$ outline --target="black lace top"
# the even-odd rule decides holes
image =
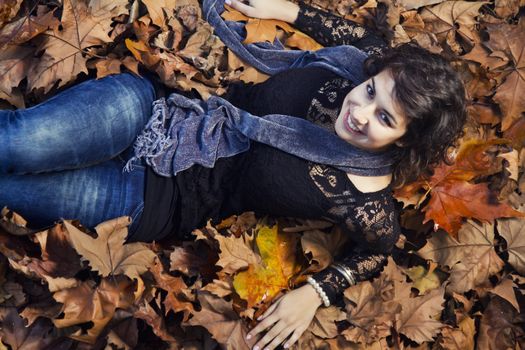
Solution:
[[[235,156],[218,160],[215,167],[211,169],[200,166],[194,166],[180,173],[174,178],[163,178],[148,169],[144,211],[138,228],[131,240],[157,240],[170,235],[175,235],[180,239],[188,239],[192,229],[204,225],[209,218],[216,220],[245,211],[253,210],[260,214],[309,218],[321,218],[342,224],[349,234],[352,245],[338,261],[339,269],[330,267],[314,275],[332,303],[337,300],[341,292],[349,286],[348,279],[339,271],[349,271],[357,281],[368,279],[382,268],[399,235],[399,227],[390,188],[370,193],[362,193],[352,183],[344,172],[328,166],[307,161],[265,145],[253,142],[249,151]],[[332,131],[344,97],[355,85],[322,68],[290,69],[274,76],[260,84],[232,84],[224,97],[237,106],[255,115],[278,113],[305,118]],[[326,45],[353,44],[370,52],[379,52],[386,45],[381,39],[357,24],[314,9],[302,4],[295,26]],[[339,33],[330,41],[331,33]]]

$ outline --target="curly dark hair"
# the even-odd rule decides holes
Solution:
[[[380,56],[371,56],[365,62],[365,71],[370,77],[386,69],[390,71],[394,80],[394,98],[408,119],[407,131],[399,141],[399,160],[394,170],[394,185],[399,186],[414,180],[423,174],[429,174],[431,167],[442,161],[447,161],[447,151],[462,133],[463,127],[466,121],[466,95],[464,86],[458,74],[444,57],[430,52],[413,43],[406,43],[391,49]]]

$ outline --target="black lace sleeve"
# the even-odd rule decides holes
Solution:
[[[294,26],[308,35],[324,46],[352,45],[364,51],[369,54],[380,54],[386,48],[387,44],[379,35],[368,28],[355,22],[340,17],[317,9],[300,2],[300,9],[296,20]]]
[[[392,196],[389,192],[384,190],[369,194],[357,194],[355,204],[348,207],[345,215],[348,226],[356,227],[352,233],[355,244],[354,249],[346,253],[342,260],[336,262],[339,268],[332,266],[312,276],[321,286],[327,295],[331,303],[335,302],[346,288],[351,285],[341,270],[345,271],[357,282],[370,279],[382,269],[399,236],[400,231]]]

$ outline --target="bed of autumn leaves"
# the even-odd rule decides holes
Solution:
[[[295,347],[301,349],[525,349],[525,174],[525,29],[524,0],[460,1],[426,0],[309,0],[311,4],[378,29],[394,44],[412,40],[451,59],[465,80],[468,91],[470,121],[454,155],[455,163],[439,165],[432,176],[396,190],[396,196],[404,206],[401,217],[403,234],[393,258],[377,278],[348,288],[340,305],[319,309],[312,323]],[[195,242],[124,243],[129,222],[123,217],[99,224],[94,234],[75,221],[64,221],[44,231],[33,232],[23,218],[4,207],[0,222],[0,348],[23,349],[128,349],[133,348],[248,349],[244,336],[258,315],[281,293],[304,281],[307,275],[327,267],[346,238],[328,223],[269,218],[261,219],[249,212],[194,231]],[[223,93],[231,81],[261,82],[268,77],[243,63],[214,35],[211,27],[203,21],[198,0],[4,0],[0,2],[0,103],[2,108],[28,107],[88,77],[102,77],[125,69],[138,73],[149,71],[168,87],[186,90],[195,89],[204,97]],[[250,19],[234,11],[226,11],[224,18],[247,22],[247,42],[281,39],[288,47],[315,50],[320,45],[284,22]]]

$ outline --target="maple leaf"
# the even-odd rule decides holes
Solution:
[[[442,265],[446,265],[451,267],[450,283],[446,289],[452,291],[459,293],[465,292],[485,282],[491,276],[500,271],[504,263],[498,256],[494,248],[494,225],[490,224],[478,224],[472,221],[467,221],[458,233],[458,240],[455,239],[442,230],[434,233],[425,246],[418,251],[418,255],[426,259],[432,260]]]
[[[406,298],[401,300],[402,309],[396,326],[398,331],[417,343],[421,343],[425,341],[432,341],[439,331],[444,325],[440,322],[432,318],[440,313],[443,309],[444,297],[444,288],[439,288],[431,291],[425,295],[414,298]]]
[[[525,21],[521,20],[519,26],[509,26],[501,27],[496,30],[489,31],[492,40],[494,38],[491,48],[496,49],[502,49],[506,52],[512,63],[507,70],[510,70],[510,74],[506,75],[505,80],[498,88],[493,98],[499,105],[503,113],[502,130],[508,129],[516,120],[520,119],[523,112],[525,112],[525,100],[523,97],[523,91],[525,91],[525,46],[522,39],[525,35]]]
[[[464,218],[474,218],[488,223],[499,217],[518,217],[523,215],[506,204],[498,202],[495,193],[489,189],[488,184],[484,183],[473,184],[468,182],[476,178],[493,174],[502,170],[502,159],[487,151],[497,145],[507,141],[497,139],[486,141],[472,139],[462,143],[453,165],[442,164],[436,167],[433,175],[428,181],[424,180],[417,181],[396,191],[396,196],[402,200],[410,200],[421,189],[427,191],[417,201],[417,205],[423,202],[428,194],[432,197],[423,209],[425,216],[424,223],[432,220],[451,235],[456,236]]]
[[[278,224],[271,227],[265,226],[258,226],[256,233],[256,242],[259,253],[261,257],[261,263],[257,264],[251,263],[246,271],[239,272],[233,279],[233,285],[238,295],[248,303],[248,309],[260,302],[269,298],[270,300],[282,290],[288,289],[288,282],[289,278],[299,271],[300,266],[295,262],[295,255],[297,236],[292,234],[283,233],[279,233]]]
[[[218,234],[214,237],[219,243],[219,247],[220,251],[219,255],[219,259],[216,264],[222,268],[221,272],[231,275],[242,269],[246,269],[251,265],[258,265],[261,259],[256,255],[250,245],[250,242],[246,242],[244,236],[241,238],[236,238],[234,235],[227,237]]]
[[[505,238],[507,245],[506,250],[509,255],[508,262],[521,274],[525,274],[525,227],[523,219],[502,219],[497,221],[498,229],[498,233]]]
[[[226,349],[250,349],[249,345],[245,341],[247,332],[248,332],[241,319],[233,309],[232,302],[227,301],[208,292],[203,291],[197,293],[197,297],[201,305],[201,310],[194,313],[193,317],[185,324],[195,326],[201,326],[207,329],[215,340]]]
[[[86,48],[107,43],[113,41],[108,35],[112,17],[121,14],[125,9],[126,0],[111,1],[93,0],[88,4],[83,0],[64,0],[60,27],[46,31],[42,43],[38,46],[39,51],[45,52],[28,76],[28,86],[29,90],[43,87],[46,94],[58,81],[59,87],[75,79],[78,74],[87,72],[86,63],[88,59]]]
[[[156,259],[155,263],[150,270],[154,276],[157,286],[167,292],[167,295],[164,301],[164,304],[166,308],[166,315],[170,310],[176,313],[182,311],[184,315],[183,321],[186,321],[190,314],[194,312],[193,304],[191,302],[195,298],[191,295],[191,291],[181,277],[175,277],[170,275],[165,272],[161,263]]]
[[[88,329],[86,334],[82,334],[80,331],[71,336],[72,338],[90,343],[94,343],[99,335],[107,324],[112,318],[117,308],[125,309],[129,307],[133,304],[134,298],[133,292],[134,288],[133,283],[124,277],[117,280],[102,279],[101,283],[96,287],[92,281],[83,282],[76,287],[64,290],[54,293],[53,298],[63,304],[62,310],[63,318],[53,320],[56,327],[62,328],[89,322],[93,322],[93,327]]]
[[[129,217],[122,217],[103,222],[95,227],[98,237],[92,238],[75,227],[65,220],[64,225],[69,233],[69,239],[71,244],[80,255],[89,262],[92,269],[99,272],[103,276],[107,276],[111,274],[124,274],[132,278],[138,278],[140,274],[144,273],[153,264],[156,254],[145,245],[141,243],[134,243],[124,244],[128,232],[127,227],[130,223]]]
[[[345,290],[344,294],[347,314],[347,319],[354,327],[343,331],[342,334],[347,340],[361,343],[370,344],[391,334],[391,328],[395,322],[396,316],[401,310],[401,306],[400,301],[409,298],[410,294],[411,284],[406,282],[404,276],[390,257],[388,263],[379,276],[371,282],[367,281],[361,282]]]
[[[472,42],[476,39],[473,29],[477,22],[475,18],[479,13],[479,8],[488,2],[481,1],[471,2],[467,1],[446,1],[431,7],[426,7],[421,11],[421,16],[425,23],[428,30],[447,42],[451,48],[455,49],[458,46],[453,34],[457,33],[470,42]],[[458,52],[457,48],[455,51]]]

